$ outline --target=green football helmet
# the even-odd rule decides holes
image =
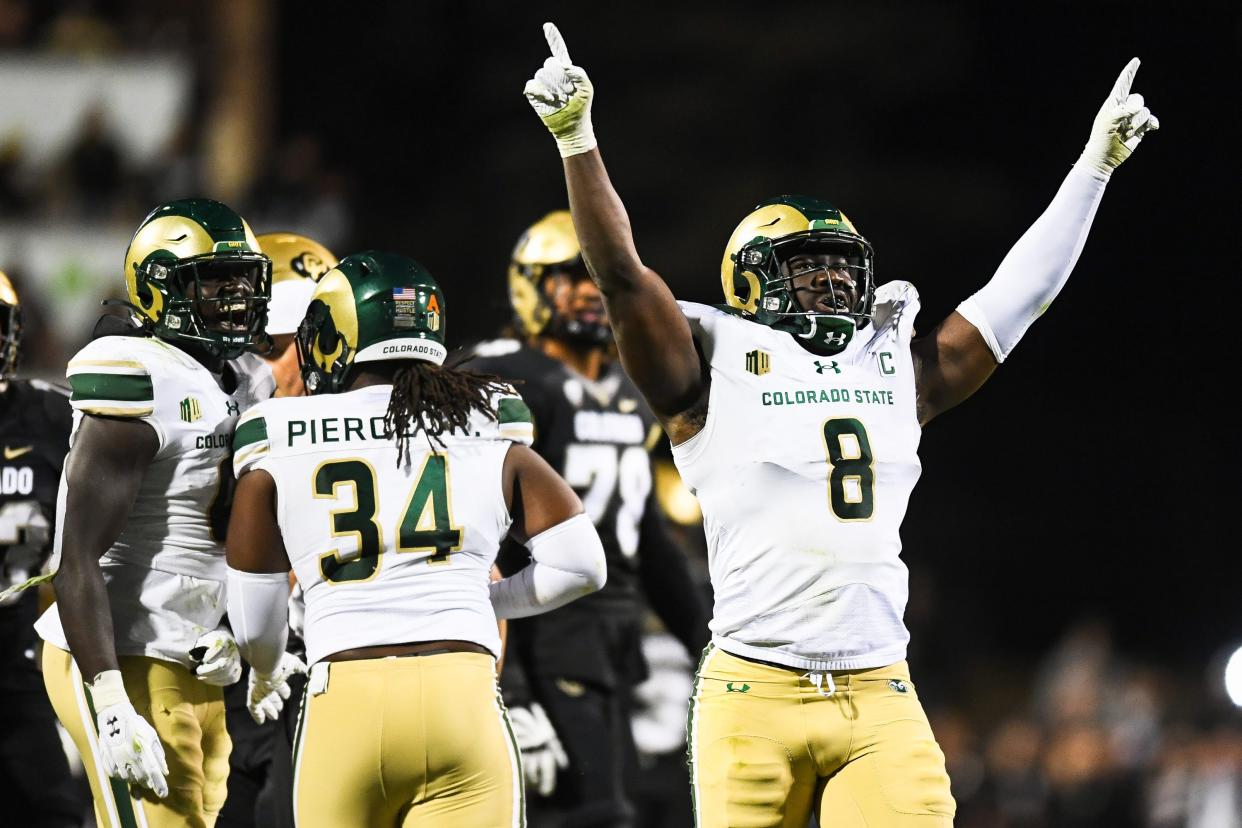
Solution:
[[[738,314],[775,329],[789,332],[808,350],[819,355],[832,355],[846,348],[855,331],[863,328],[872,320],[875,288],[872,247],[843,213],[825,201],[809,197],[785,195],[763,201],[738,225],[727,245],[721,265],[721,279],[727,306]],[[796,254],[839,253],[845,255],[858,289],[857,300],[831,314],[803,310],[791,285],[793,276],[781,266]]]
[[[125,261],[125,277],[129,306],[136,322],[158,337],[172,341],[195,343],[217,358],[232,359],[249,349],[264,333],[271,278],[271,260],[261,252],[255,237],[246,222],[225,204],[207,199],[181,199],[158,205],[142,222],[128,246]],[[222,294],[204,298],[204,284],[223,283]],[[240,279],[248,288],[227,288]]]
[[[296,338],[304,383],[310,394],[336,393],[345,388],[354,364],[388,360],[424,360],[440,366],[448,354],[445,342],[444,295],[434,277],[422,266],[406,256],[376,251],[369,251],[345,257],[319,280]]]

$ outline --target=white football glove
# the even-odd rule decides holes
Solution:
[[[544,710],[538,703],[533,702],[527,707],[515,707],[507,710],[514,737],[521,752],[521,762],[526,783],[545,797],[550,795],[555,791],[557,771],[568,767],[568,758]]]
[[[561,157],[565,158],[592,150],[597,146],[590,118],[593,88],[584,70],[571,63],[566,46],[556,26],[550,22],[544,24],[543,30],[552,55],[525,85],[524,93],[529,102],[556,140]]]
[[[1095,117],[1090,137],[1079,160],[1106,178],[1127,159],[1146,133],[1159,128],[1159,121],[1145,105],[1142,95],[1129,93],[1140,63],[1139,58],[1133,58],[1122,71],[1108,97]]]
[[[99,674],[90,686],[92,701],[96,711],[99,739],[99,753],[104,772],[110,777],[148,788],[160,799],[168,794],[167,776],[169,772],[163,747],[153,726],[135,711],[125,692],[121,673],[116,669]]]
[[[283,709],[284,701],[290,697],[291,691],[287,681],[293,674],[304,674],[308,671],[305,663],[299,658],[289,653],[284,653],[275,671],[267,676],[252,668],[249,677],[249,689],[247,699],[247,708],[253,720],[258,724],[276,720]]]
[[[240,678],[242,671],[241,656],[235,639],[229,631],[221,629],[205,633],[197,639],[191,651],[191,658],[199,663],[194,672],[197,678],[207,684],[223,687],[235,683]]]

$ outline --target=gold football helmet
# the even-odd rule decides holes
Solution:
[[[273,335],[296,333],[308,306],[315,286],[338,262],[337,257],[319,242],[302,235],[284,232],[260,234],[257,238],[259,247],[272,261],[272,280],[271,299],[268,305],[267,333]]]
[[[560,210],[549,213],[526,230],[519,239],[514,249],[508,274],[509,296],[519,332],[526,337],[545,335],[603,344],[611,340],[611,330],[606,323],[590,323],[560,315],[552,305],[545,290],[546,280],[555,275],[568,272],[575,278],[586,278],[585,264],[569,210]]]

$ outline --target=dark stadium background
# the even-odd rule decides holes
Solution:
[[[450,341],[461,345],[494,335],[508,320],[504,275],[511,246],[525,226],[566,201],[555,145],[520,93],[547,53],[539,24],[553,19],[595,84],[594,124],[610,173],[629,209],[639,250],[684,299],[717,302],[721,251],[736,222],[762,197],[788,191],[817,195],[838,203],[876,247],[878,278],[912,280],[924,299],[918,327],[925,332],[986,281],[1015,240],[1043,210],[1085,142],[1096,111],[1129,57],[1143,58],[1135,85],[1162,122],[1111,181],[1081,259],[1062,294],[980,394],[926,428],[921,449],[924,471],[903,525],[904,558],[911,570],[911,666],[955,777],[960,825],[1193,825],[1152,804],[1148,820],[1071,816],[1074,791],[1090,788],[1118,803],[1176,801],[1155,781],[1227,763],[1242,812],[1242,721],[1223,693],[1223,660],[1242,643],[1237,416],[1239,107],[1242,7],[1236,3],[639,3],[297,2],[289,0],[38,2],[0,0],[0,7],[25,6],[31,21],[26,49],[63,14],[84,9],[122,34],[121,52],[173,49],[191,56],[196,75],[189,147],[202,153],[227,64],[249,49],[264,106],[255,129],[267,154],[239,207],[251,218],[270,210],[284,170],[310,144],[321,154],[322,186],[349,214],[340,254],[375,246],[413,255],[438,276],[447,291]],[[1159,728],[1144,749],[1056,777],[1066,755],[1098,743],[1137,686],[1152,697]],[[1004,821],[1003,750],[1032,722],[1044,747],[1012,762],[1038,776],[1046,821]],[[1065,675],[1088,676],[1095,686],[1088,714],[1057,716],[1058,686]],[[117,227],[133,228],[155,200],[188,195],[155,187],[111,210]],[[64,366],[35,352],[27,361],[47,376]],[[973,761],[984,781],[962,793]],[[125,40],[133,30],[146,33],[142,47]],[[204,194],[224,195],[208,176]]]

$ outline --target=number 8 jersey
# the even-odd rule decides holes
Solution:
[[[702,506],[715,599],[711,626],[717,646],[735,654],[808,670],[845,670],[883,666],[903,660],[909,636],[902,621],[908,594],[908,572],[900,557],[899,528],[921,468],[917,453],[920,437],[910,345],[919,297],[909,283],[891,281],[876,292],[876,320],[857,333],[844,351],[827,358],[803,349],[792,336],[709,306],[680,302],[711,369],[707,422],[698,434],[673,448],[674,462]]]
[[[442,446],[419,434],[409,440],[409,462],[398,465],[395,437],[384,437],[384,419],[393,386],[383,384],[345,393],[268,400],[243,414],[234,437],[234,467],[238,477],[252,469],[267,471],[275,481],[277,519],[288,556],[306,598],[305,637],[309,664],[344,649],[444,639],[472,641],[499,655],[500,643],[488,587],[491,566],[511,521],[502,490],[502,466],[511,443],[531,443],[532,426],[528,409],[517,394],[495,395],[496,421],[474,411],[467,433],[445,434]]]

